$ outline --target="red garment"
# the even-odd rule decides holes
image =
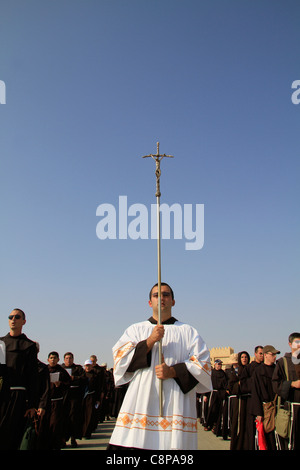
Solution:
[[[255,420],[258,437],[258,446],[259,450],[267,450],[267,446],[266,441],[263,424],[262,420],[260,423],[258,420]]]

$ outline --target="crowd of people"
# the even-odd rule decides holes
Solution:
[[[120,362],[129,333],[125,334],[117,344],[115,362],[117,372],[115,378],[112,369],[107,370],[106,364],[97,365],[97,356],[91,355],[82,366],[75,363],[73,352],[66,352],[60,364],[59,352],[51,351],[48,355],[48,365],[38,360],[39,345],[28,338],[22,331],[26,321],[25,312],[15,308],[8,317],[10,330],[7,335],[0,338],[0,450],[26,448],[29,443],[29,430],[34,429],[35,439],[30,441],[30,448],[52,450],[65,448],[67,442],[73,447],[78,447],[78,439],[89,439],[99,423],[111,417],[118,417],[125,397],[128,384],[128,373],[137,378],[135,371],[149,366],[149,353],[157,341],[164,336],[165,331],[162,325],[155,326],[147,341],[141,341],[130,359],[130,365]],[[255,347],[254,360],[250,362],[250,356],[246,350],[232,355],[228,366],[223,369],[221,360],[217,359],[211,367],[211,385],[207,382],[210,368],[206,367],[204,392],[196,394],[196,414],[205,430],[230,441],[230,450],[255,450],[263,447],[268,450],[298,450],[300,445],[300,333],[292,333],[288,340],[290,352],[278,358],[280,352],[271,345]],[[187,395],[195,386],[195,377],[180,365],[177,370],[164,364],[155,368],[157,377],[164,379],[174,377],[182,390],[183,395]],[[262,428],[266,423],[266,404],[275,404],[275,415],[279,409],[284,409],[289,415],[289,425],[286,435],[280,434],[276,427]],[[165,303],[173,306],[174,300],[168,298],[169,286],[165,285]],[[151,307],[157,304],[157,291],[150,292]],[[165,325],[179,323],[168,315]],[[197,368],[199,364],[193,355],[192,362]],[[149,329],[153,318],[145,326]],[[146,423],[140,423],[144,430]],[[146,387],[140,390],[145,393]],[[116,425],[115,433],[119,432]],[[127,402],[133,398],[127,397]]]
[[[228,365],[224,366],[221,359],[215,359],[212,371],[212,391],[208,393],[197,396],[197,409],[198,417],[205,431],[209,431],[225,440],[230,439],[230,450],[299,450],[300,446],[300,333],[292,333],[288,340],[290,352],[279,358],[280,351],[271,345],[255,347],[254,358],[251,362],[247,350],[231,356]],[[279,427],[280,423],[275,421],[278,409],[284,409],[288,417],[287,424],[283,433]],[[268,410],[272,410],[272,419]]]
[[[89,439],[97,427],[98,423],[115,416],[118,411],[120,393],[115,393],[112,369],[108,370],[105,363],[98,365],[96,355],[91,355],[83,365],[75,364],[73,352],[66,352],[61,363],[58,351],[49,351],[47,364],[38,360],[39,344],[29,339],[22,331],[26,318],[25,313],[19,309],[14,309],[9,316],[10,333],[0,339],[0,387],[0,450],[16,449],[59,450],[69,445],[73,448],[77,447],[79,439]]]

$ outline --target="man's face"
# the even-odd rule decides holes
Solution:
[[[294,352],[298,350],[300,350],[300,338],[295,338],[292,343],[289,343],[290,349],[291,347],[292,352]]]
[[[12,331],[16,331],[21,330],[26,321],[23,317],[23,315],[17,311],[13,310],[9,316],[8,318],[9,322],[9,326]]]
[[[51,367],[55,367],[57,364],[59,360],[59,358],[55,355],[50,355],[48,359],[48,362]]]
[[[67,367],[73,366],[72,365],[73,363],[73,359],[72,355],[66,355],[64,359],[64,362]]]
[[[269,353],[265,353],[264,358],[264,362],[269,365],[270,365],[274,364],[276,360],[276,355],[277,357],[276,353],[268,352]]]
[[[254,353],[256,362],[260,363],[263,362],[264,358],[263,350],[262,348],[258,348],[257,352]]]
[[[171,312],[171,308],[175,305],[175,300],[172,299],[172,297],[170,289],[168,286],[163,286],[162,284],[161,289],[161,311]],[[154,312],[157,313],[158,309],[158,286],[156,286],[152,288],[151,299],[149,302],[149,306],[153,308]]]
[[[217,370],[221,370],[222,366],[222,363],[215,363],[215,369]]]

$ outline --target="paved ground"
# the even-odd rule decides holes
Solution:
[[[107,445],[109,441],[111,434],[115,424],[115,420],[111,420],[99,424],[97,430],[92,434],[92,438],[88,440],[78,440],[78,447],[74,450],[106,450]],[[203,427],[198,422],[198,450],[230,450],[230,440],[225,441],[221,438],[216,436],[210,431],[204,431]],[[68,443],[68,446],[63,450],[73,450]]]
[[[211,431],[204,431],[204,430],[203,426],[198,423],[198,450],[222,450],[222,451],[226,450],[230,450],[230,440],[224,440],[220,437],[215,436]]]

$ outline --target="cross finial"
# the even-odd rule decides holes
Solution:
[[[161,193],[160,192],[160,177],[161,173],[160,166],[160,162],[164,157],[173,158],[175,158],[171,155],[168,155],[164,154],[160,155],[159,152],[159,142],[157,142],[157,154],[151,154],[143,156],[142,158],[152,157],[155,160],[156,164],[156,172],[155,170],[156,178],[156,197],[160,197]]]
[[[143,156],[142,158],[152,157],[153,159],[161,161],[163,157],[175,158],[171,155],[168,155],[164,154],[160,155],[159,152],[159,145],[160,145],[158,141],[157,144],[157,153],[155,154],[151,154]]]

